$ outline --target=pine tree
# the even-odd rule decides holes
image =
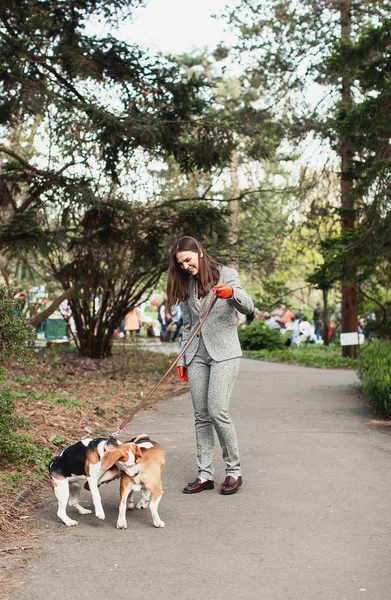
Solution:
[[[268,94],[269,100],[276,113],[290,115],[290,134],[297,140],[303,139],[310,131],[318,140],[326,140],[333,151],[340,157],[340,172],[341,224],[343,238],[347,240],[353,236],[357,224],[358,203],[362,201],[353,190],[357,180],[353,164],[362,150],[354,143],[350,130],[336,126],[336,116],[343,114],[347,122],[353,114],[360,93],[366,93],[362,86],[357,95],[355,88],[357,80],[347,66],[337,59],[343,49],[349,48],[357,42],[366,29],[382,23],[390,14],[391,2],[341,0],[337,3],[330,0],[288,2],[284,0],[270,0],[260,3],[255,0],[246,0],[239,3],[228,15],[230,21],[239,32],[238,49],[252,55],[248,60],[247,79],[252,86],[261,89],[263,95]],[[347,258],[345,274],[342,281],[342,332],[357,331],[357,282],[354,267]],[[357,347],[343,349],[344,353],[356,355]],[[321,96],[316,105],[310,95]],[[361,56],[361,65],[367,60],[368,54]]]

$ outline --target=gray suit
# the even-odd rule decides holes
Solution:
[[[234,292],[233,297],[229,299],[217,299],[216,303],[211,310],[201,330],[203,340],[207,351],[212,359],[218,362],[229,359],[240,357],[242,353],[237,331],[237,322],[235,309],[244,314],[250,314],[254,309],[253,302],[241,285],[237,271],[223,265],[221,269],[218,284],[232,285]],[[203,317],[209,304],[212,292],[197,302],[195,295],[194,277],[191,277],[189,283],[189,298],[184,303],[183,317],[184,323],[184,328],[181,345],[183,347]],[[186,366],[190,364],[197,352],[200,336],[198,335],[193,341],[179,362],[177,366]]]
[[[197,458],[198,476],[211,480],[215,479],[212,464],[214,449],[214,430],[216,430],[222,450],[227,475],[241,475],[239,453],[236,432],[228,411],[231,394],[239,369],[239,358],[242,354],[237,331],[236,310],[245,314],[251,313],[254,309],[253,303],[241,285],[237,272],[233,269],[223,266],[220,272],[219,284],[231,285],[234,291],[232,299],[217,299],[198,335],[193,341],[177,365],[187,366],[190,390],[194,409],[197,450]],[[190,337],[205,313],[210,301],[211,292],[199,301],[196,297],[194,279],[191,277],[189,284],[189,297],[184,303],[184,331],[182,341],[182,347]]]

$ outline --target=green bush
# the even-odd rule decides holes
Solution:
[[[24,318],[16,315],[18,308],[18,302],[14,300],[12,292],[5,285],[0,285],[0,363],[4,363],[8,361],[27,362],[31,352],[26,345],[34,343],[36,336],[34,328],[26,322]]]
[[[391,415],[391,342],[383,340],[376,340],[372,342],[368,342],[361,348],[357,371],[362,383],[364,392],[373,408],[377,413]]]
[[[281,334],[278,330],[273,330],[261,321],[255,321],[244,329],[240,328],[238,330],[240,342],[243,350],[275,350],[283,348],[283,342]]]
[[[35,331],[23,318],[17,315],[17,303],[13,298],[13,293],[4,286],[0,284],[0,383],[4,381],[6,372],[4,364],[12,360],[20,362],[28,361],[31,350],[26,346],[35,340]],[[0,386],[0,456],[1,462],[17,463],[18,461],[28,459],[37,460],[37,448],[28,443],[28,438],[17,433],[17,429],[25,425],[25,421],[15,415],[15,397],[11,390]]]
[[[15,416],[15,400],[14,395],[9,389],[1,388],[0,393],[0,461],[15,462],[23,458],[24,444],[25,440],[20,435],[15,432],[18,428],[25,426],[25,422],[22,418]]]

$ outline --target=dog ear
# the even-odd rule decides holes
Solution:
[[[135,458],[135,462],[137,463],[141,460],[142,456],[142,453],[138,445],[136,444],[132,444],[132,450]]]
[[[111,468],[114,464],[116,462],[122,458],[123,460],[123,449],[120,447],[109,447],[105,452],[102,457],[101,464],[102,470],[107,470]]]

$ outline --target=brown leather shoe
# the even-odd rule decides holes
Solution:
[[[210,480],[207,480],[203,482],[197,477],[194,481],[190,483],[183,489],[183,493],[191,494],[193,493],[197,493],[206,490],[214,489],[214,482]]]
[[[227,495],[236,493],[239,488],[242,484],[242,478],[240,475],[236,480],[235,478],[231,476],[227,476],[221,487],[220,493],[224,495]]]

